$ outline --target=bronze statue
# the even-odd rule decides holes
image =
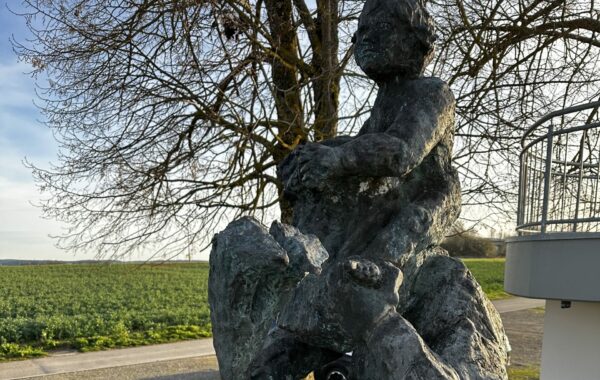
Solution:
[[[278,304],[267,315],[275,321],[261,345],[241,365],[247,373],[239,379],[301,379],[314,369],[317,377],[323,376],[323,369],[338,365],[346,379],[506,379],[508,343],[498,315],[462,262],[451,258],[438,245],[458,216],[460,209],[460,189],[457,174],[451,163],[455,101],[451,91],[441,79],[422,76],[433,55],[434,24],[422,0],[366,0],[354,39],[356,62],[368,76],[378,83],[379,91],[370,116],[356,137],[345,136],[299,147],[280,165],[278,173],[294,209],[293,223],[286,238],[272,232],[273,239],[292,257],[297,257],[299,245],[307,258],[311,256],[306,239],[319,242],[327,253],[319,262],[321,269],[297,278],[298,284],[288,289],[274,276],[267,286],[249,291],[246,297],[255,299],[270,298],[269,305]],[[226,250],[222,245],[234,236],[226,231],[217,236],[210,262],[229,254],[248,251],[248,246]],[[249,304],[247,309],[256,310],[264,301]],[[214,288],[232,286],[217,282],[215,273]],[[260,293],[267,289],[281,289],[276,297],[272,292]],[[290,239],[297,239],[297,243],[289,245]],[[212,322],[220,323],[216,315]]]

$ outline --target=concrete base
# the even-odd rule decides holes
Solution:
[[[600,303],[572,302],[570,308],[561,308],[561,302],[548,300],[546,304],[542,357],[542,363],[541,380],[588,380],[600,378]]]

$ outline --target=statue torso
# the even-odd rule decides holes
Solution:
[[[307,190],[300,194],[294,205],[294,225],[304,232],[317,235],[328,251],[331,259],[361,253],[357,252],[370,236],[375,236],[379,230],[405,209],[409,204],[427,196],[429,190],[435,191],[445,179],[449,171],[453,171],[449,160],[452,144],[452,126],[443,129],[449,131],[431,151],[423,161],[405,177],[372,177],[348,176],[333,180],[321,191]],[[436,78],[419,78],[414,80],[407,81],[396,87],[380,90],[369,118],[357,136],[373,133],[392,133],[396,136],[401,136],[414,124],[414,118],[419,116],[420,109],[425,115],[438,108],[436,104],[444,102],[442,88],[443,82]],[[438,121],[453,123],[453,106],[450,115],[438,115]]]

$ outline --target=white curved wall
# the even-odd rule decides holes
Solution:
[[[507,256],[505,274],[505,290],[509,293],[520,296],[543,299],[590,301],[600,302],[600,234],[594,233],[574,233],[572,234],[552,234],[525,236],[509,239],[507,243]]]

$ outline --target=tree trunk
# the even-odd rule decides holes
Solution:
[[[274,56],[271,61],[272,79],[274,90],[274,98],[278,121],[284,125],[278,128],[278,138],[277,151],[274,155],[274,160],[279,164],[298,143],[306,141],[307,137],[304,125],[304,119],[299,81],[298,69],[293,61],[298,58],[298,43],[296,31],[292,16],[292,0],[264,0],[272,39]],[[283,197],[283,187],[279,183],[278,188],[282,221],[287,223],[291,222],[292,212],[291,205]]]
[[[282,156],[275,158],[278,162],[286,156],[292,146],[298,144],[302,140],[306,140],[303,122],[303,112],[300,87],[298,79],[298,69],[294,61],[300,61],[298,54],[298,44],[296,30],[292,16],[292,0],[266,0],[265,4],[272,38],[274,56],[271,60],[272,76],[274,91],[274,98],[278,121],[284,125],[278,128],[279,144]]]
[[[338,51],[339,47],[338,26],[338,0],[317,0],[317,7],[318,16],[316,21],[317,33],[319,37],[319,46],[313,46],[314,55],[312,65],[316,72],[314,82],[315,113],[314,132],[315,140],[319,141],[330,138],[335,137],[337,133],[339,98],[339,91],[341,74],[339,67]]]

